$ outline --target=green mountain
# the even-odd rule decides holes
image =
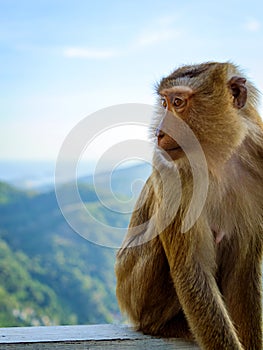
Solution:
[[[0,327],[19,326],[65,324],[89,324],[93,323],[118,322],[120,315],[115,296],[115,278],[114,273],[115,249],[100,246],[86,240],[74,232],[67,223],[58,206],[54,190],[47,193],[30,193],[19,190],[5,183],[0,183]],[[120,216],[110,211],[101,204],[93,187],[83,181],[79,186],[80,196],[84,202],[87,209],[97,217],[99,221],[114,227],[127,227],[129,214]],[[100,235],[100,226],[91,221],[88,225],[88,229],[96,235]],[[110,194],[102,189],[103,199],[111,203]],[[87,219],[83,221],[87,226]]]

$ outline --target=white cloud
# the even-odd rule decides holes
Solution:
[[[114,50],[108,49],[97,49],[81,47],[69,47],[64,50],[64,55],[65,57],[74,58],[96,59],[105,59],[117,56],[118,53]]]
[[[137,38],[136,42],[139,47],[149,46],[159,44],[165,41],[167,41],[179,38],[181,34],[181,32],[176,28],[175,23],[176,18],[175,18],[171,16],[167,16],[165,17],[161,17],[155,20],[153,24],[148,29],[143,31]]]
[[[166,41],[178,38],[180,35],[179,31],[178,31],[171,29],[164,29],[160,31],[154,31],[146,33],[142,33],[137,39],[136,42],[139,47],[155,45],[163,42]]]
[[[162,17],[158,18],[149,25],[147,29],[145,29],[136,36],[134,38],[127,46],[120,50],[112,49],[99,48],[79,47],[68,47],[64,49],[63,53],[65,57],[70,58],[98,59],[107,59],[120,56],[129,54],[137,50],[160,44],[168,41],[177,39],[181,36],[181,32],[176,28],[175,24],[176,18],[171,16]]]
[[[261,28],[261,22],[254,18],[250,18],[250,20],[249,18],[245,24],[245,27],[247,31],[252,32],[258,32]]]
[[[156,24],[162,26],[166,26],[173,25],[178,18],[178,16],[172,15],[165,15],[167,16],[162,16],[157,19],[156,20]]]

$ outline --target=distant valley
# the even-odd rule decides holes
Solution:
[[[116,250],[94,244],[77,234],[67,223],[58,206],[54,188],[44,191],[43,187],[30,189],[26,188],[21,189],[2,181],[0,187],[0,326],[16,326],[70,324],[84,324],[114,322],[120,322],[121,318],[115,296],[115,284],[114,267]],[[122,202],[113,201],[117,213],[113,214],[102,205],[98,197],[107,203],[113,203],[112,194],[104,179],[109,176],[105,173],[97,175],[95,192],[92,176],[81,177],[78,181],[80,195],[87,209],[101,222],[113,227],[127,227],[130,215],[118,215],[118,204],[121,213]],[[121,169],[112,174],[111,185],[114,194],[124,199],[132,195],[131,184],[140,177],[141,181],[136,196],[139,192],[139,188],[148,176],[150,171],[150,166],[141,165],[125,169]],[[103,233],[100,225],[90,222],[87,226],[83,218],[86,227],[96,239],[96,235],[107,234],[107,225]]]

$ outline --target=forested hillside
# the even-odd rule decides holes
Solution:
[[[18,326],[64,324],[86,324],[118,321],[120,316],[115,296],[115,288],[114,265],[116,251],[114,249],[98,246],[84,239],[73,231],[67,223],[61,213],[57,203],[54,190],[47,193],[28,192],[16,189],[5,183],[0,183],[0,326]],[[93,187],[83,180],[80,186],[80,194],[86,206],[102,220],[114,226],[127,225],[129,216],[125,215],[121,221],[113,215],[106,215],[105,209],[100,206]],[[88,229],[93,230],[93,226]]]

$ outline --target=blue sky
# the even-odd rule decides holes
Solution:
[[[209,0],[191,1],[164,0],[160,1],[136,0],[85,0],[0,0],[0,159],[20,160],[37,159],[56,159],[58,152],[63,141],[72,128],[84,117],[105,107],[121,103],[133,102],[150,104],[154,102],[154,83],[164,75],[170,73],[177,65],[213,60],[223,61],[230,60],[240,65],[261,91],[263,91],[263,1],[222,0],[217,2]],[[126,129],[125,137],[132,137]]]

